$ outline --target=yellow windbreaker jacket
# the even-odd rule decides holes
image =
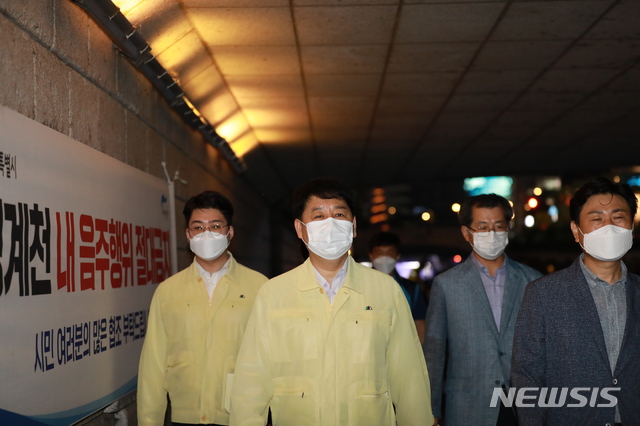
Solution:
[[[358,264],[350,256],[346,280],[331,306],[324,291],[318,284],[310,261],[268,282],[259,290],[238,358],[231,404],[231,426],[264,425],[270,406],[275,426],[312,426],[382,425],[387,426],[432,425],[429,380],[424,358],[408,303],[400,287],[390,276]]]
[[[238,264],[232,256],[227,273],[220,279],[210,300],[195,263],[160,284],[154,293],[149,314],[148,326],[140,360],[138,382],[138,426],[162,425],[165,414],[167,392],[171,400],[172,421],[182,423],[206,423],[229,424],[229,413],[225,408],[225,393],[230,392],[227,386],[227,375],[234,372],[237,354],[257,291],[267,278],[261,274]]]

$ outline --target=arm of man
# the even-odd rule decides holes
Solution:
[[[389,362],[390,390],[396,410],[397,426],[420,425],[430,425],[434,422],[431,409],[425,402],[430,400],[430,389],[428,373],[408,302],[399,286],[395,286],[396,290],[396,316],[392,322],[390,339],[387,351]]]
[[[511,376],[511,385],[517,389],[528,387],[545,387],[545,370],[546,356],[544,300],[549,297],[539,286],[530,283],[526,289],[516,323],[513,348]],[[538,426],[545,423],[545,409],[538,407],[530,408],[517,408],[519,422],[520,426]]]
[[[438,419],[442,417],[442,403],[444,372],[446,352],[447,330],[447,320],[445,296],[437,276],[433,283],[431,291],[430,302],[427,310],[425,339],[423,347],[431,385],[431,403],[434,416]]]
[[[137,399],[137,408],[138,426],[154,426],[163,424],[166,410],[167,400],[166,391],[164,387],[164,378],[166,367],[167,338],[159,302],[159,298],[154,295],[149,312],[148,325],[142,350],[139,365]]]
[[[260,293],[258,293],[237,358],[231,402],[230,426],[264,426],[267,421],[269,402],[273,395],[273,390],[270,363],[268,331],[267,326],[266,309]]]

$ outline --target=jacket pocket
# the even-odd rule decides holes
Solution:
[[[186,376],[190,370],[191,360],[190,353],[187,351],[180,351],[178,352],[167,355],[165,377],[165,388],[170,394],[179,391],[185,382],[189,380]]]
[[[316,359],[319,357],[320,331],[321,326],[314,312],[299,310],[276,310],[268,313],[270,345],[270,351],[273,362],[287,362]]]
[[[246,304],[235,302],[235,304],[231,306],[221,306],[216,316],[217,320],[216,325],[220,327],[220,330],[226,330],[226,338],[230,341],[238,341],[238,347],[244,334],[251,311],[251,306]]]
[[[352,426],[367,425],[396,425],[395,416],[387,384],[385,383],[375,383],[371,381],[363,381],[354,383],[349,390],[348,425]]]
[[[351,363],[358,364],[365,363],[369,365],[375,365],[377,369],[386,364],[386,352],[390,336],[391,315],[385,311],[363,311],[359,313],[354,313],[345,316],[341,325],[342,332],[345,336],[344,344],[350,347],[350,352],[349,359]]]
[[[317,386],[314,380],[308,377],[296,376],[286,376],[273,379],[274,391],[272,400],[270,404],[273,418],[273,424],[285,426],[315,426],[319,424],[319,403]]]

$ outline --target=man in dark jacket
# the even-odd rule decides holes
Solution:
[[[640,277],[628,271],[621,258],[631,248],[633,220],[637,210],[637,200],[629,186],[601,178],[587,184],[577,191],[570,203],[571,231],[584,252],[571,266],[533,282],[527,287],[516,325],[511,378],[519,396],[527,388],[526,398],[515,398],[520,425],[640,425],[640,361]]]
[[[424,343],[424,338],[426,326],[425,318],[427,309],[427,304],[419,282],[409,280],[401,276],[396,269],[396,265],[401,253],[400,249],[401,243],[398,235],[390,232],[380,232],[372,237],[369,243],[369,257],[372,263],[373,268],[389,275],[399,284],[403,291],[411,308],[412,315],[415,323],[417,332],[421,343]]]

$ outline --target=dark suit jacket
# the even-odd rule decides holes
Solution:
[[[526,290],[516,325],[511,376],[512,386],[517,388],[530,387],[578,387],[589,388],[620,387],[621,391],[611,394],[617,397],[621,420],[624,426],[640,425],[640,276],[628,273],[626,286],[627,318],[621,349],[614,373],[611,370],[598,313],[586,280],[577,259],[571,266],[530,283]],[[547,425],[603,425],[614,422],[615,408],[591,407],[590,401],[584,408],[566,407],[577,400],[568,398],[565,406],[556,408],[518,408],[520,426]],[[608,403],[607,399],[599,398],[595,405]],[[591,398],[591,392],[582,391],[582,395]]]

